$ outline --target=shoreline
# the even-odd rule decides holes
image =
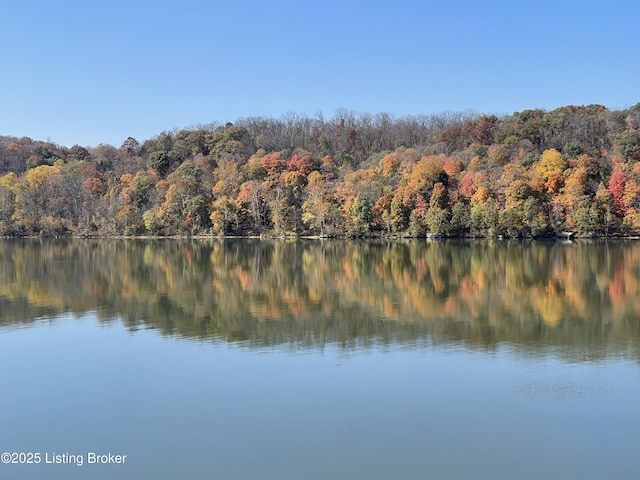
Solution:
[[[543,236],[537,237],[509,237],[501,235],[495,236],[453,236],[431,235],[417,237],[413,236],[389,235],[351,237],[347,236],[297,235],[221,235],[201,234],[199,235],[172,235],[168,236],[150,235],[135,235],[131,236],[121,235],[63,235],[59,236],[43,235],[6,236],[0,235],[0,239],[55,239],[60,240],[64,239],[107,240],[189,240],[228,240],[232,239],[259,240],[327,240],[358,241],[385,240],[389,241],[408,240],[442,241],[453,240],[465,240],[534,241],[543,241],[548,240],[570,242],[577,240],[640,240],[640,235],[612,235],[608,236],[600,235]]]

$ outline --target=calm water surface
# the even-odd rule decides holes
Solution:
[[[480,478],[637,479],[640,433],[640,244],[631,242],[601,243],[410,242],[387,243],[207,241],[0,241],[0,363],[3,377],[0,399],[0,451],[41,453],[40,465],[0,464],[0,478],[103,479],[295,479]],[[127,456],[124,464],[88,465],[88,452]],[[55,456],[84,461],[47,464]]]

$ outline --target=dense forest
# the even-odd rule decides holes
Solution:
[[[599,105],[561,107],[551,111],[528,110],[501,117],[467,112],[394,118],[387,114],[370,115],[338,110],[331,119],[291,114],[279,118],[245,118],[232,123],[166,132],[143,142],[128,137],[121,146],[67,147],[32,139],[0,136],[0,236],[128,235],[308,235],[360,237],[389,235],[418,237],[427,235],[532,237],[571,235],[587,236],[640,235],[640,103],[626,110],[612,110]]]

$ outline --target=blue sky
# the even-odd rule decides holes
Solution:
[[[3,0],[0,4],[0,135],[26,136],[70,146],[109,143],[118,146],[130,135],[141,141],[167,130],[255,116],[278,118],[288,112],[331,117],[338,108],[374,114],[384,112],[397,116],[471,110],[486,113],[508,114],[530,108],[552,109],[565,105],[603,104],[612,109],[625,108],[640,102],[640,52],[637,39],[640,4],[637,0],[585,1],[406,1],[260,1],[224,2],[191,0],[171,1],[51,1]]]

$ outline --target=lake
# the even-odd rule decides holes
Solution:
[[[17,479],[426,479],[637,479],[640,429],[640,241],[517,242],[513,241],[344,241],[4,239],[0,241],[0,361],[2,376],[0,403],[0,478]]]

